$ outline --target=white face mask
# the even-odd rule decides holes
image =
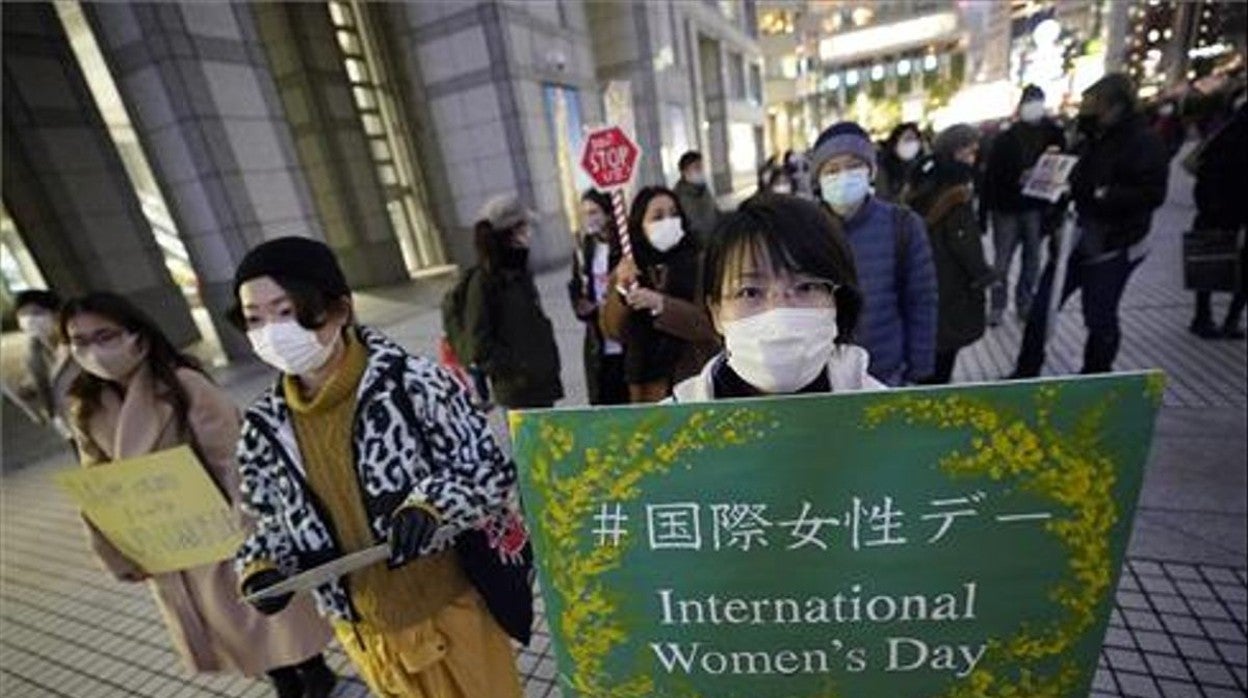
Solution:
[[[315,332],[302,327],[294,320],[267,324],[259,328],[247,331],[248,338],[256,354],[266,363],[289,375],[306,375],[324,366],[334,350],[337,339],[326,345],[321,344]]]
[[[55,333],[55,319],[48,313],[20,314],[17,319],[18,325],[22,332],[31,337],[46,341]]]
[[[698,185],[704,185],[706,182],[705,174],[701,172],[691,172],[686,176],[686,180],[691,184]]]
[[[651,245],[660,252],[666,252],[676,246],[683,238],[685,234],[680,217],[671,217],[648,223],[645,227],[647,237]]]
[[[918,154],[921,148],[920,142],[916,140],[904,140],[898,142],[895,149],[896,156],[903,161],[909,161],[915,158]]]
[[[100,379],[112,381],[122,381],[131,375],[139,366],[147,353],[139,349],[137,335],[127,334],[117,346],[106,349],[96,346],[71,348],[72,356],[84,371]]]
[[[780,194],[792,194],[793,188],[791,184],[787,182],[778,182],[772,186],[772,192]]]
[[[829,366],[837,333],[835,308],[797,308],[779,307],[739,320],[723,322],[723,328],[728,365],[743,379],[756,388],[768,394],[794,393],[813,382]]]
[[[1044,117],[1045,111],[1044,103],[1040,101],[1030,101],[1022,104],[1019,109],[1019,116],[1022,121],[1029,123],[1035,123],[1039,121]]]
[[[857,209],[865,199],[870,190],[870,182],[869,169],[864,166],[820,176],[821,196],[837,215],[843,216]]]
[[[599,235],[604,232],[606,219],[601,215],[586,216],[585,227],[586,232],[592,235]]]

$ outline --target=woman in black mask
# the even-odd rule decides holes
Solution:
[[[482,368],[489,379],[493,401],[507,408],[529,408],[550,407],[564,395],[560,377],[560,360],[551,322],[544,313],[528,262],[532,214],[523,207],[514,196],[498,196],[487,202],[473,233],[479,265],[471,274],[465,296],[465,327],[471,334],[472,356],[467,359]]]
[[[907,203],[923,217],[930,240],[938,278],[939,300],[937,338],[936,371],[925,383],[946,384],[950,382],[959,350],[979,339],[985,331],[985,289],[997,279],[996,273],[986,260],[981,241],[981,231],[975,214],[973,185],[980,133],[967,124],[956,124],[941,132],[933,142],[933,156],[925,159],[917,166]]]

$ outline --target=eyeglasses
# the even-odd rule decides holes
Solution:
[[[738,316],[747,316],[763,312],[773,305],[800,308],[825,308],[834,306],[837,285],[829,281],[821,279],[803,279],[788,285],[765,285],[746,282],[737,286],[724,295],[722,301],[724,306]]]
[[[70,335],[69,342],[73,349],[84,349],[95,346],[105,349],[110,349],[119,345],[122,340],[131,334],[126,329],[100,329],[89,335]]]

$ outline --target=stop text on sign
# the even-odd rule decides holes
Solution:
[[[599,188],[611,188],[623,186],[631,180],[640,152],[638,148],[619,127],[610,127],[589,133],[587,138],[581,161],[582,167]]]

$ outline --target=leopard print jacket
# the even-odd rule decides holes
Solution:
[[[431,507],[439,513],[442,525],[422,555],[440,552],[451,545],[456,535],[505,512],[513,497],[516,479],[515,465],[500,450],[483,414],[472,405],[466,389],[438,364],[409,354],[377,331],[360,327],[360,336],[368,351],[368,362],[357,397],[354,455],[364,505],[376,543],[387,541],[391,514],[402,504],[418,504]],[[288,576],[316,566],[343,555],[323,506],[310,488],[280,381],[264,393],[246,413],[238,452],[243,510],[254,518],[255,525],[236,555],[235,566],[241,580],[246,570],[272,565]],[[314,593],[321,615],[354,623],[358,618],[341,578],[317,588]]]

